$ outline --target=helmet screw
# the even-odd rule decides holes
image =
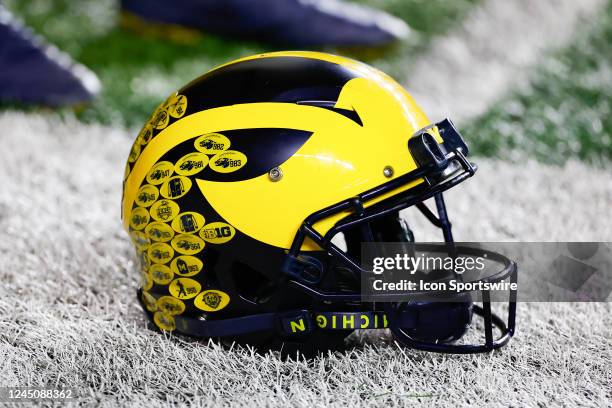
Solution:
[[[393,176],[394,175],[394,171],[392,167],[391,166],[387,166],[383,169],[383,173],[385,177],[389,178]]]
[[[268,174],[271,181],[275,182],[280,180],[283,176],[283,173],[280,167],[275,167],[270,170]]]

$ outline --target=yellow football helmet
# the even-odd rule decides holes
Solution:
[[[487,301],[482,309],[473,304],[469,295],[463,292],[441,302],[365,302],[360,293],[361,280],[368,272],[359,264],[362,242],[415,242],[412,232],[398,211],[413,205],[443,231],[446,244],[453,241],[442,192],[473,175],[476,169],[466,158],[469,149],[449,119],[433,125],[403,87],[378,70],[356,61],[328,54],[308,52],[281,52],[252,56],[223,65],[194,80],[160,104],[135,140],[126,165],[122,217],[141,261],[142,281],[138,299],[157,328],[198,337],[218,337],[266,348],[298,349],[303,352],[342,348],[344,338],[355,329],[390,328],[400,342],[412,347],[441,352],[476,352],[503,346],[513,334],[515,304],[512,300],[508,325],[492,314]],[[487,343],[467,346],[453,343],[465,333],[474,312],[485,316]],[[505,269],[495,279],[516,278],[516,264],[503,259]],[[347,247],[343,250],[331,240],[342,232]],[[422,201],[435,197],[437,217]],[[501,329],[501,337],[492,339],[493,325]]]

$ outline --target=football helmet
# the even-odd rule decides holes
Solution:
[[[438,299],[408,298],[402,301],[382,299],[366,300],[361,292],[362,278],[371,273],[361,262],[361,244],[376,242],[415,243],[414,233],[398,211],[413,206],[442,231],[446,250],[453,256],[466,249],[455,247],[442,193],[473,175],[477,167],[466,159],[469,149],[450,119],[432,124],[404,89],[384,73],[360,62],[329,54],[309,52],[279,52],[243,58],[209,71],[173,94],[156,109],[135,140],[125,168],[122,217],[139,258],[142,277],[138,297],[148,317],[157,329],[202,338],[219,338],[264,349],[308,352],[343,349],[346,337],[356,329],[389,328],[399,343],[413,348],[441,352],[467,353],[488,351],[505,345],[515,331],[516,290],[510,292],[507,322],[492,313],[489,291],[482,291],[482,306],[475,304],[470,293],[441,294]],[[516,264],[496,253],[489,254],[504,267],[479,281],[516,280]],[[483,316],[485,341],[472,344],[457,344],[471,324],[473,314]],[[424,201],[431,198],[435,201],[437,215]]]

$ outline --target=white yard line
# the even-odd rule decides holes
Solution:
[[[529,72],[525,68],[537,64],[544,52],[567,44],[576,30],[580,30],[580,22],[596,16],[606,0],[488,0],[471,12],[458,29],[432,42],[429,53],[422,56],[416,63],[407,82],[407,88],[433,119],[449,116],[457,121],[472,118],[483,113],[503,94],[525,80]]]

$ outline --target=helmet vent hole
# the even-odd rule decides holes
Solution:
[[[237,290],[240,296],[247,301],[258,304],[262,304],[267,302],[276,289],[276,285],[269,279],[259,271],[241,262],[236,262],[232,268],[232,273]]]

